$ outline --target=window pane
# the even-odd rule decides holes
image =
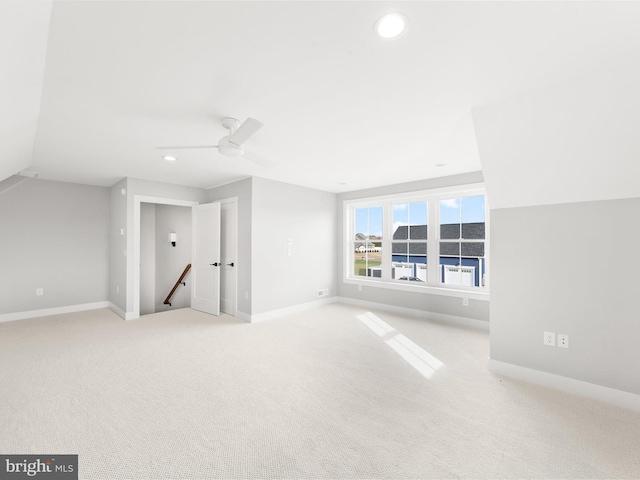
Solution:
[[[405,281],[409,281],[414,275],[414,264],[408,261],[400,262],[392,262],[392,279]]]
[[[427,202],[414,202],[409,204],[399,204],[393,205],[393,240],[418,239],[427,239]]]
[[[428,229],[427,225],[412,225],[410,228],[410,238],[413,240],[425,240],[427,239],[427,235]]]
[[[369,208],[356,208],[355,211],[355,241],[365,240],[368,235],[368,228]]]
[[[457,239],[461,238],[460,235],[460,224],[440,224],[440,239]]]
[[[480,196],[462,197],[461,202],[462,238],[471,239],[485,239],[485,197],[481,194]]]
[[[440,224],[461,224],[461,198],[451,198],[453,199],[440,200]]]
[[[370,207],[369,210],[369,233],[368,231],[370,237],[375,237],[381,240],[382,236],[383,210],[381,206],[379,207]]]
[[[382,277],[381,272],[381,266],[380,268],[381,262],[379,258],[377,259],[371,259],[368,261],[367,268],[367,276],[369,277],[380,278]]]
[[[461,200],[461,217],[462,223],[473,223],[478,222],[485,223],[485,199],[484,195],[477,196],[463,197]]]
[[[404,240],[408,239],[409,211],[409,204],[399,204],[393,206],[393,240]]]
[[[373,250],[362,252],[356,247],[354,254],[354,267],[353,272],[355,276],[381,277],[381,256],[380,247],[373,247]]]
[[[461,242],[461,255],[464,257],[484,257],[484,242]]]
[[[382,227],[383,210],[381,206],[372,207],[358,208],[354,211],[355,230],[355,241],[353,245],[354,255],[354,261],[353,272],[355,276],[382,277],[381,273]]]
[[[427,202],[412,202],[409,206],[410,239],[427,239]]]
[[[460,244],[457,242],[440,242],[440,255],[453,256],[460,256]]]
[[[383,216],[382,211],[382,207],[369,207],[367,208],[359,208],[355,209],[355,240],[358,241],[368,237],[375,237],[381,240],[382,234],[382,220]]]
[[[392,245],[392,255],[399,254],[404,254],[408,253],[407,247],[407,243],[405,242],[393,242]]]
[[[446,264],[442,264],[442,282],[445,284],[467,286],[474,286],[476,281],[477,273],[477,269],[475,266],[458,264],[454,265]]]
[[[462,238],[467,239],[485,239],[485,223],[481,223],[466,223],[462,225]]]
[[[427,254],[427,243],[425,242],[411,242],[413,243],[409,243],[409,253],[412,255],[422,255],[426,256]]]

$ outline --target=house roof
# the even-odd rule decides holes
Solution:
[[[461,238],[471,240],[485,239],[485,222],[471,222],[460,224],[444,224],[440,225],[440,239],[457,239]],[[393,234],[393,240],[414,240],[427,239],[428,229],[427,225],[413,225],[409,226],[403,225],[397,227]]]

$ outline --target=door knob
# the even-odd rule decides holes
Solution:
[[[234,262],[232,262],[226,265],[229,266],[233,267],[234,266]]]
[[[221,265],[221,263],[215,262],[217,263],[213,263],[209,265],[215,266],[216,266],[216,267]]]

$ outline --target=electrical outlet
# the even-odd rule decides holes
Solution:
[[[469,306],[469,299],[467,298],[463,298],[463,301],[462,299],[463,306]]]
[[[329,289],[323,289],[318,291],[318,297],[323,297],[328,295],[329,293]]]
[[[38,288],[36,291],[36,295],[38,296],[42,296],[44,294],[43,289],[44,288]]]
[[[544,337],[543,341],[544,345],[553,346],[555,346],[555,333],[551,332],[544,332]]]
[[[558,346],[564,348],[569,348],[569,339],[568,335],[564,334],[558,334]]]

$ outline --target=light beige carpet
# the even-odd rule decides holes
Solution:
[[[250,325],[227,316],[213,317],[187,309],[147,316],[127,323],[106,309],[0,324],[0,453],[79,453],[80,479],[328,478],[640,478],[640,414],[488,373],[488,333],[335,304],[299,314]]]

